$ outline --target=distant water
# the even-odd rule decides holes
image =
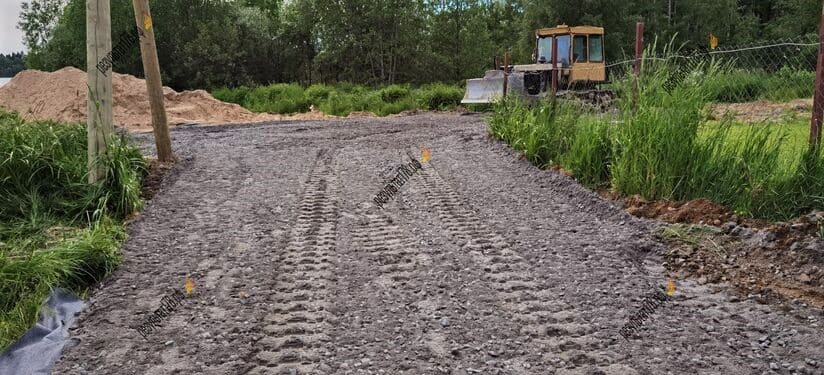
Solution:
[[[12,79],[10,78],[0,78],[0,86],[2,86],[6,83]]]

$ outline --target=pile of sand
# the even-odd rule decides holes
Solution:
[[[0,107],[20,113],[24,118],[31,120],[53,120],[65,122],[85,122],[87,117],[87,73],[71,66],[51,73],[33,70],[22,71],[0,89]],[[238,105],[219,101],[203,90],[176,92],[170,88],[164,87],[165,106],[170,126],[188,123],[209,124],[234,123],[243,123],[290,119],[314,120],[330,117],[316,112],[293,116],[285,116],[266,114],[255,114]],[[145,81],[130,75],[113,73],[113,110],[115,126],[121,127],[134,132],[151,131],[151,114]]]

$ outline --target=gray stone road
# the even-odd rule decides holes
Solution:
[[[93,295],[55,372],[61,374],[726,374],[824,374],[823,312],[793,303],[782,308],[760,304],[721,285],[699,285],[691,280],[679,280],[672,300],[661,303],[627,342],[618,331],[641,307],[641,301],[667,282],[650,223],[631,217],[563,175],[537,169],[488,136],[482,117],[425,114],[406,117],[181,129],[172,132],[176,150],[184,159],[130,229],[121,267]],[[431,160],[403,186],[400,193],[381,211],[371,201],[410,154],[420,156],[422,145],[431,149]],[[196,289],[145,339],[134,329],[160,307],[160,299],[183,287],[188,274]],[[627,260],[644,258],[644,273]],[[140,135],[137,139],[150,151],[151,139]]]

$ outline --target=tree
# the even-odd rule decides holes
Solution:
[[[16,53],[12,53],[8,55],[0,54],[0,77],[13,77],[19,72],[25,69],[25,65],[24,62],[25,56],[23,52]]]
[[[27,3],[22,3],[21,7],[20,20],[17,27],[24,33],[24,44],[28,47],[30,51],[37,52],[52,38],[53,32],[59,20],[64,4],[64,0],[32,0]]]

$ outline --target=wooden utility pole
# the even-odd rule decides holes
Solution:
[[[112,48],[111,37],[110,4],[109,0],[86,0],[87,68],[87,82],[88,86],[87,99],[87,109],[88,179],[89,183],[95,183],[105,177],[104,167],[98,161],[101,154],[106,152],[107,144],[113,132],[112,99],[112,83],[111,74],[105,74],[98,69],[98,63],[110,53]]]
[[[159,64],[154,35],[154,27],[149,6],[148,0],[132,0],[137,28],[142,31],[140,38],[140,46],[146,84],[149,97],[152,116],[152,123],[158,158],[162,162],[169,162],[174,160],[164,103]]]

